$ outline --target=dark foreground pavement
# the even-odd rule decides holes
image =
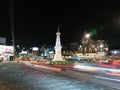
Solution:
[[[0,63],[0,90],[116,90],[118,89],[113,89],[105,86],[99,85],[98,85],[94,83],[87,82],[87,80],[81,80],[81,81],[76,78],[72,78],[72,76],[70,75],[64,74],[59,71],[60,72],[51,71],[38,68],[32,67],[23,63],[9,62],[2,62],[4,63]]]

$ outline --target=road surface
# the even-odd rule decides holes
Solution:
[[[59,72],[44,70],[39,68],[31,67],[30,66],[23,63],[9,62],[4,62],[0,63],[0,90],[116,90],[108,87],[107,87],[95,84],[96,83],[83,82],[77,79],[78,78],[73,78],[70,76],[69,76],[62,74]]]

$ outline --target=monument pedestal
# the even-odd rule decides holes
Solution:
[[[66,61],[64,60],[63,59],[61,53],[61,49],[56,48],[55,51],[56,52],[54,56],[54,59],[51,61]]]

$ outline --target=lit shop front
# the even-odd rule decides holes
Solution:
[[[13,46],[0,45],[0,59],[3,58],[5,60],[11,60],[14,55],[14,50]]]

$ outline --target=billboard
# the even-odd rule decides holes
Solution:
[[[0,37],[0,44],[2,45],[6,45],[6,38],[2,37]]]
[[[0,45],[0,54],[13,54],[14,52],[14,47],[12,46]]]

